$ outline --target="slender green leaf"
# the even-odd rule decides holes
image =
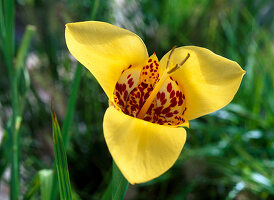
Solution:
[[[114,161],[113,162],[113,170],[112,187],[112,199],[115,200],[123,200],[127,190],[129,182],[128,184],[128,182],[124,177],[118,168]]]
[[[52,169],[42,169],[44,170],[40,170],[39,173],[40,182],[41,200],[50,200],[51,196],[51,191],[53,183],[54,173]]]
[[[60,196],[61,200],[71,200],[71,189],[68,170],[67,159],[64,145],[61,134],[60,128],[57,119],[57,117],[53,109],[53,104],[52,106],[52,121],[53,141],[54,145],[55,161],[58,179],[60,192]]]
[[[65,147],[66,150],[67,148],[67,146],[69,142],[69,129],[72,122],[76,102],[78,94],[79,84],[80,86],[81,77],[83,69],[83,65],[82,67],[81,64],[78,64],[76,69],[72,85],[71,94],[68,101],[67,111],[64,122],[62,130],[62,134]]]
[[[26,28],[23,38],[18,51],[16,59],[16,68],[22,68],[24,65],[25,59],[28,52],[28,51],[30,44],[32,38],[34,33],[35,33],[35,27],[31,25],[28,25]]]
[[[34,177],[29,185],[25,194],[24,195],[23,200],[31,200],[37,192],[39,188],[40,184],[40,178],[38,172]]]

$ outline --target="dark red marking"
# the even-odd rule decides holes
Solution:
[[[170,108],[168,107],[164,109],[163,109],[162,113],[165,114],[169,113],[170,112]]]
[[[170,94],[170,98],[173,98],[175,95],[175,91],[173,89]]]
[[[170,93],[172,89],[172,84],[170,83],[168,83],[167,87],[167,91]]]
[[[164,116],[168,117],[172,117],[174,115],[172,113],[168,113]]]
[[[153,59],[149,59],[148,62],[151,62],[152,60]]]

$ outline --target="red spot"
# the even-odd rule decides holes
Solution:
[[[153,59],[149,59],[148,62],[151,62],[152,60]]]
[[[163,106],[167,101],[167,99],[164,99],[161,103]]]
[[[179,97],[180,93],[179,91],[176,91],[176,97]]]
[[[172,84],[170,83],[168,83],[167,87],[167,91],[170,93],[172,89]]]
[[[132,65],[129,65],[128,69],[132,67]]]
[[[169,113],[170,112],[170,108],[168,107],[164,109],[163,109],[162,113],[165,114]]]
[[[173,98],[175,95],[175,91],[173,89],[170,94],[170,98]]]
[[[171,80],[174,80],[172,79],[174,78],[170,77]]]
[[[168,117],[172,117],[174,115],[172,113],[168,113],[164,116]]]
[[[122,91],[126,90],[126,84],[123,84],[122,87]]]
[[[143,73],[146,75],[149,73],[145,72]]]
[[[176,109],[173,113],[174,115],[175,113],[175,115],[179,113]]]
[[[120,98],[120,93],[116,92],[116,95],[119,100]]]
[[[157,94],[157,99],[160,99],[161,93],[159,91]]]
[[[175,97],[171,99],[171,102],[170,107],[175,107],[177,103],[176,98]]]
[[[151,117],[147,116],[143,119],[146,121],[150,121],[151,119]]]
[[[120,104],[123,108],[124,107],[124,103],[120,98],[119,102],[119,106]]]
[[[158,106],[155,110],[155,114],[157,115],[160,115],[163,107],[161,105],[159,108]]]
[[[163,91],[160,96],[160,101],[162,102],[163,101],[165,97],[165,93]]]
[[[124,100],[126,100],[128,96],[128,92],[127,89],[124,93]]]
[[[133,83],[133,78],[130,78],[128,81],[129,87],[131,88],[133,86],[134,82]]]
[[[182,98],[185,99],[185,95],[183,93]]]
[[[176,81],[175,82],[178,86],[178,82]]]
[[[129,79],[131,75],[130,73],[127,77],[127,79]]]
[[[186,106],[182,114],[184,114],[187,109]]]
[[[181,106],[183,103],[183,99],[179,98],[178,105],[179,106]]]
[[[146,69],[150,68],[148,67],[150,66],[146,65]]]
[[[160,65],[156,62],[158,61],[154,61],[155,65],[158,66]]]

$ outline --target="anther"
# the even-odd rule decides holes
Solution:
[[[190,56],[190,54],[188,53],[184,60],[180,63],[175,65],[175,67],[174,67],[167,72],[169,74],[173,73],[175,71],[179,68],[187,61]]]
[[[170,61],[170,59],[173,53],[177,46],[176,45],[174,46],[173,47],[170,52],[167,62],[166,69],[168,68]]]

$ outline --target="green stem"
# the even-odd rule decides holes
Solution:
[[[112,184],[112,200],[123,200],[125,196],[129,183],[128,182],[124,177],[117,166],[113,160],[113,167],[112,171],[113,173],[112,177],[113,176],[111,184]]]

